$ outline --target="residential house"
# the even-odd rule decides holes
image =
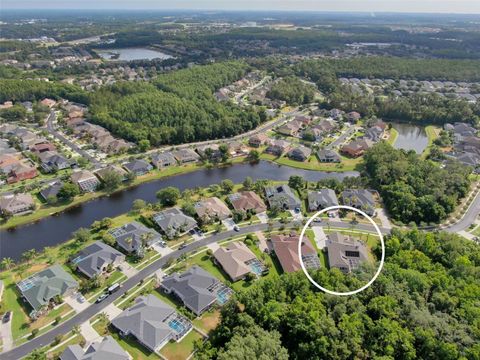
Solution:
[[[91,172],[87,170],[78,170],[80,171],[73,172],[71,176],[71,180],[74,184],[78,185],[81,191],[86,192],[94,192],[100,184],[100,182],[96,176]]]
[[[280,263],[284,272],[288,273],[297,271],[301,269],[301,266],[298,252],[299,236],[293,233],[288,235],[278,234],[280,235],[272,235],[270,240],[276,256]],[[301,246],[301,254],[304,265],[308,269],[316,269],[320,268],[320,261],[317,252],[307,237],[304,237]]]
[[[52,197],[56,198],[60,190],[63,186],[63,183],[60,181],[54,181],[54,182],[50,184],[39,192],[40,196],[46,201],[47,201]]]
[[[48,142],[39,142],[41,143],[34,144],[30,147],[30,151],[38,155],[39,154],[46,152],[52,152],[56,150],[56,148],[52,143]]]
[[[335,108],[331,110],[330,110],[329,114],[332,119],[337,120],[341,119],[343,116],[344,112],[341,110]]]
[[[299,121],[293,120],[281,126],[276,129],[276,132],[283,135],[295,137],[298,136],[299,132],[303,127],[303,123]]]
[[[13,164],[7,176],[7,182],[10,184],[18,182],[24,180],[35,178],[38,174],[36,169],[29,161],[25,160],[14,164]]]
[[[211,197],[197,202],[194,205],[195,210],[198,217],[202,222],[209,222],[215,220],[224,220],[228,218],[232,215],[230,210],[219,198],[215,197]]]
[[[110,230],[107,232],[114,237],[118,246],[126,252],[130,254],[135,253],[140,255],[143,254],[144,248],[151,246],[163,240],[162,239],[161,235],[154,230],[147,227],[139,222],[134,221]]]
[[[56,171],[66,169],[70,167],[71,165],[70,161],[63,156],[56,152],[50,151],[40,153],[39,157],[41,164],[42,169],[46,172]]]
[[[269,142],[269,138],[266,134],[262,133],[261,133],[254,135],[249,138],[249,145],[253,147],[259,147]]]
[[[35,207],[35,203],[32,197],[29,193],[18,193],[16,194],[10,194],[4,195],[0,197],[0,210],[3,214],[10,215],[22,215],[33,211]]]
[[[276,156],[280,156],[285,152],[289,150],[291,145],[290,143],[284,140],[273,140],[273,142],[272,140],[267,148],[266,147],[265,153],[268,153]]]
[[[326,245],[329,267],[332,268],[337,268],[345,273],[349,273],[353,270],[358,269],[361,263],[368,261],[368,251],[364,243],[349,236],[344,235],[338,232],[328,234]]]
[[[176,236],[190,231],[197,227],[197,222],[191,217],[184,214],[180,209],[176,208],[171,208],[162,211],[153,215],[153,219],[162,231],[162,232],[166,234],[168,238],[172,238]]]
[[[157,352],[171,340],[178,341],[191,331],[193,327],[190,321],[176,312],[174,308],[153,295],[148,295],[139,297],[135,300],[134,304],[125,310],[111,321],[112,326],[118,330],[122,336],[131,336],[148,349],[153,352]]]
[[[104,274],[107,270],[109,266],[115,267],[122,263],[125,259],[125,255],[101,241],[97,241],[83,249],[75,255],[75,256],[71,261],[72,264],[76,265],[77,270],[84,274],[86,277],[90,278]]]
[[[296,117],[295,115],[294,121],[301,123],[303,127],[305,127],[309,125],[312,121],[312,118],[309,116],[301,115],[297,115]]]
[[[325,149],[321,149],[317,151],[317,156],[320,162],[329,163],[339,163],[341,162],[341,158],[339,154],[336,151],[332,150]]]
[[[133,173],[138,176],[144,175],[153,169],[152,165],[147,162],[144,160],[140,159],[136,159],[136,160],[131,161],[123,165],[125,169],[129,172]]]
[[[220,246],[213,254],[216,261],[228,275],[233,282],[243,279],[250,273],[260,276],[262,275],[266,268],[257,258],[253,252],[242,242],[237,241],[229,243],[225,246]]]
[[[213,143],[214,144],[209,144],[196,147],[196,151],[202,159],[215,160],[219,161],[217,160],[221,159],[222,155],[219,144]]]
[[[116,165],[112,165],[110,164],[105,167],[97,170],[93,173],[102,181],[105,181],[105,175],[111,172],[118,174],[121,178],[124,182],[127,178],[128,172],[122,168]]]
[[[375,201],[371,192],[365,189],[347,189],[342,192],[341,197],[344,205],[350,206],[358,209],[364,211],[367,215],[371,216],[375,216]]]
[[[269,186],[265,188],[266,197],[269,204],[270,208],[275,208],[283,210],[292,210],[301,208],[301,202],[298,198],[293,192],[289,186],[284,184],[284,185]]]
[[[193,149],[187,148],[183,148],[172,152],[173,155],[178,162],[182,164],[187,163],[197,162],[200,158],[200,157]]]
[[[358,139],[360,140],[355,140],[346,145],[344,145],[341,149],[342,153],[352,157],[358,157],[363,155],[366,150],[373,146],[373,142],[369,139]]]
[[[247,146],[241,142],[237,141],[233,141],[229,143],[228,144],[228,151],[230,156],[232,157],[236,157],[248,155],[249,151]]]
[[[185,306],[198,316],[207,310],[215,304],[223,305],[230,297],[232,291],[221,282],[199,266],[195,265],[183,273],[177,273],[164,277],[161,284],[161,288],[167,293],[173,294],[180,299]]]
[[[350,112],[346,115],[346,120],[352,123],[356,123],[359,119],[360,121],[361,116],[358,112],[354,111]]]
[[[237,211],[242,212],[252,211],[257,214],[265,212],[267,208],[263,200],[255,192],[251,191],[245,191],[236,193],[228,195],[228,199],[233,208]]]
[[[54,107],[56,105],[56,101],[48,98],[46,98],[39,102],[41,103],[41,104],[50,108]]]
[[[131,356],[110,336],[106,336],[99,341],[93,342],[88,345],[85,352],[79,344],[70,345],[59,355],[59,360],[130,360]]]
[[[289,151],[288,156],[292,159],[298,161],[306,161],[310,156],[312,152],[313,151],[309,148],[304,146],[299,146]]]
[[[165,168],[165,167],[177,165],[177,162],[175,158],[172,153],[168,152],[165,152],[161,153],[157,153],[152,156],[152,163],[159,169]]]
[[[40,314],[43,313],[50,304],[58,295],[63,297],[71,295],[76,292],[78,288],[78,284],[69,273],[64,270],[60,265],[56,264],[32,275],[18,283],[17,287],[23,299],[31,306],[33,310],[30,316],[35,317]]]
[[[14,153],[10,154],[4,153],[0,155],[0,171],[4,174],[8,174],[16,165],[20,163],[22,157],[21,153]]]
[[[308,203],[309,211],[316,211],[330,207],[339,205],[338,200],[336,194],[334,190],[324,188],[326,189],[322,189],[315,191],[308,191]]]

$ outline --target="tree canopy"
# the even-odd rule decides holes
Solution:
[[[386,240],[386,261],[383,271],[371,287],[356,295],[344,297],[326,295],[312,286],[302,272],[292,273],[260,280],[247,290],[238,293],[236,298],[222,309],[221,323],[195,356],[200,359],[240,359],[246,359],[247,354],[255,357],[258,344],[264,344],[265,353],[259,358],[266,359],[283,358],[282,347],[286,349],[289,359],[462,359],[474,360],[479,358],[480,313],[478,303],[480,296],[480,249],[474,243],[462,239],[456,235],[442,232],[428,233],[415,230],[405,232],[395,231]],[[323,271],[324,281],[345,281],[348,277],[333,279],[336,275]],[[280,344],[276,343],[276,333],[280,333]],[[268,333],[270,340],[264,339],[264,333]]]

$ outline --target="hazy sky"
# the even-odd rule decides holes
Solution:
[[[58,0],[0,0],[0,7],[6,9],[39,9],[58,8],[81,9],[207,9],[230,10],[301,10],[331,11],[404,12],[432,12],[455,13],[480,13],[480,0],[167,0]]]

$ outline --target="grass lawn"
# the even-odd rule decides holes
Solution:
[[[156,353],[152,352],[144,347],[133,338],[129,337],[121,337],[118,333],[114,332],[110,334],[119,344],[122,348],[130,354],[134,360],[151,360],[155,359],[156,360],[160,358]]]
[[[421,156],[421,157],[425,159],[429,154],[432,145],[434,140],[439,137],[439,133],[441,130],[441,128],[437,126],[430,125],[425,127],[425,129],[428,139],[428,144]]]
[[[187,359],[194,349],[194,342],[203,338],[202,335],[193,329],[179,342],[170,342],[163,347],[160,352],[165,357],[169,360],[183,360]]]
[[[341,156],[342,160],[340,164],[332,163],[323,163],[318,161],[315,155],[312,155],[308,161],[302,162],[292,160],[285,156],[278,158],[272,155],[268,154],[261,154],[260,158],[264,160],[271,161],[281,165],[308,170],[337,172],[341,172],[352,171],[356,169],[357,165],[361,162],[361,158],[352,159]]]
[[[54,359],[57,359],[66,348],[71,345],[79,344],[86,341],[82,335],[78,334],[70,340],[64,344],[53,350],[49,352],[49,356]],[[62,342],[66,340],[72,336],[72,332],[71,334],[70,332],[63,336],[63,337],[61,341]],[[55,345],[52,344],[49,348],[53,348]],[[48,352],[48,348],[46,348],[47,350]]]
[[[480,236],[480,226],[477,226],[471,233],[475,236]]]
[[[387,141],[389,144],[393,146],[395,143],[397,139],[399,134],[397,130],[392,127],[393,128],[389,129],[390,135]]]
[[[125,279],[126,277],[121,271],[115,270],[117,271],[112,272],[109,277],[105,280],[104,284],[99,288],[93,289],[84,294],[83,294],[86,299],[88,299],[94,295],[102,291],[102,289],[105,290],[114,283],[119,282]]]
[[[208,334],[214,329],[216,328],[220,321],[220,310],[216,309],[212,309],[204,313],[201,317],[194,320],[191,322],[195,325],[194,326],[198,328],[204,332]]]

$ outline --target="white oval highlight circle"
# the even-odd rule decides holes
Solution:
[[[356,294],[366,289],[371,285],[372,285],[383,269],[385,256],[385,246],[383,237],[378,225],[374,222],[372,218],[362,211],[353,207],[342,205],[332,206],[321,210],[314,214],[307,222],[303,228],[299,238],[298,247],[298,254],[300,263],[303,271],[311,283],[315,286],[322,291],[331,295],[342,296],[347,296]],[[313,220],[323,213],[334,210],[338,210],[339,209],[344,209],[353,211],[358,213],[362,215],[369,220],[374,227],[380,239],[382,251],[380,262],[380,264],[376,272],[370,281],[366,284],[360,288],[352,291],[344,292],[338,292],[327,289],[318,284],[310,275],[307,270],[302,259],[301,248],[301,244],[306,231]]]

